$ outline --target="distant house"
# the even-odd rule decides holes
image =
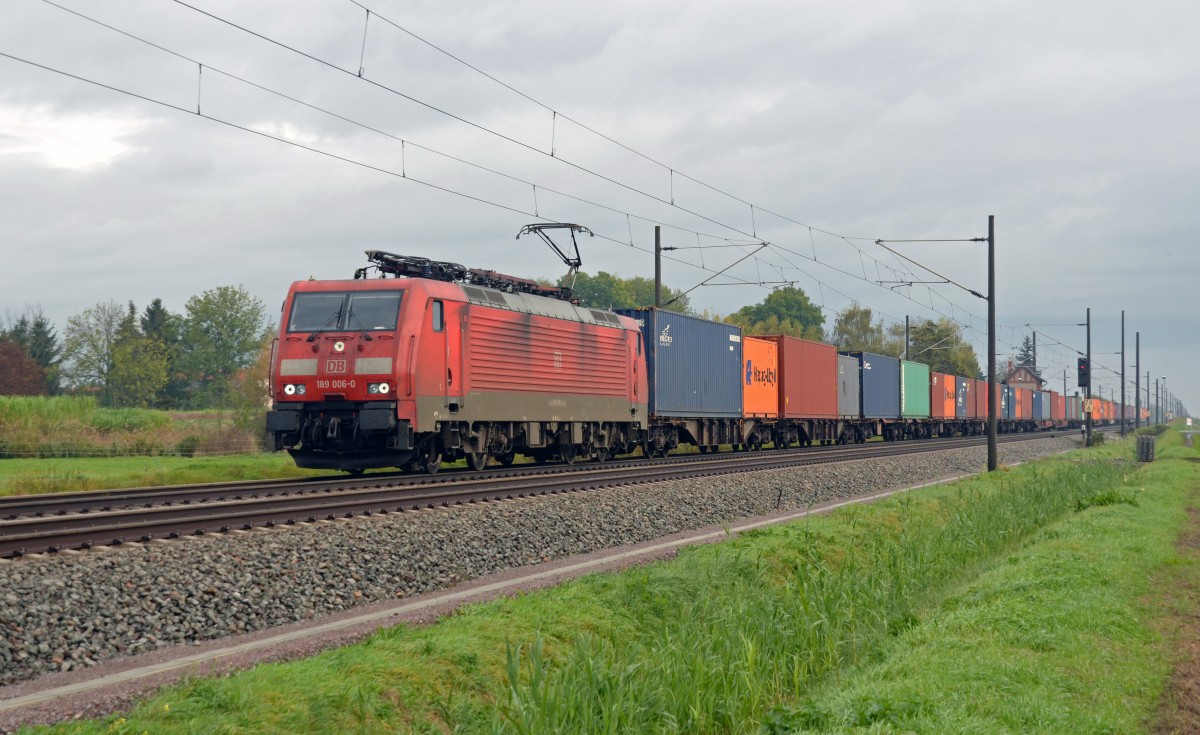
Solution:
[[[1044,381],[1032,368],[1023,365],[1016,367],[1010,371],[1004,382],[1013,387],[1035,390],[1043,390]]]

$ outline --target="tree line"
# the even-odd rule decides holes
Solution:
[[[141,311],[132,301],[122,304],[114,300],[97,303],[68,318],[61,335],[39,307],[28,307],[17,317],[10,316],[0,334],[0,395],[52,395],[62,393],[93,395],[101,405],[110,407],[205,408],[225,406],[270,343],[266,306],[240,286],[221,286],[189,298],[182,313],[171,313],[157,297]]]

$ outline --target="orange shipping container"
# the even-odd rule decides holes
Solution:
[[[936,418],[956,418],[956,403],[957,377],[937,372],[931,372],[930,376],[931,406],[931,417]]]
[[[775,342],[752,337],[743,337],[744,376],[743,391],[744,415],[748,417],[765,418],[777,418],[779,411],[779,379],[778,347]]]
[[[1028,419],[1032,418],[1032,407],[1033,402],[1031,389],[1017,388],[1016,393],[1017,399],[1015,417],[1019,419]]]

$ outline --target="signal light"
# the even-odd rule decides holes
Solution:
[[[1090,373],[1088,361],[1087,357],[1080,357],[1077,364],[1078,372],[1078,386],[1082,388],[1090,387]]]

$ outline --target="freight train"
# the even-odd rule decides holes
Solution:
[[[657,309],[602,311],[577,304],[568,290],[460,265],[367,250],[371,264],[349,280],[312,280],[293,283],[285,300],[271,364],[272,407],[266,419],[277,449],[287,449],[299,466],[360,472],[368,468],[395,467],[432,474],[445,462],[464,457],[471,468],[512,463],[517,455],[548,461],[603,460],[640,451],[646,456],[664,456],[684,444],[706,453],[726,446],[749,451],[816,444],[860,443],[877,436],[889,441],[985,433],[988,382],[933,372],[926,365],[785,336],[751,337],[736,326]],[[1001,385],[999,424],[1002,433],[1077,426],[1084,416],[1080,398]],[[1115,421],[1118,407],[1097,399],[1092,412],[1097,424]]]

